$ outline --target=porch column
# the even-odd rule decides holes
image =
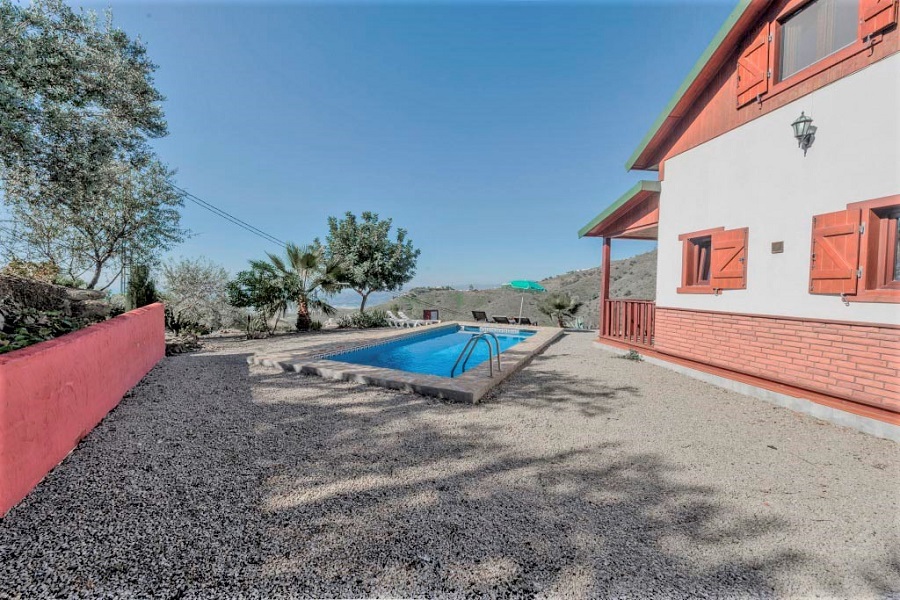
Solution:
[[[606,322],[606,309],[605,302],[609,297],[610,271],[611,238],[606,235],[603,239],[601,269],[601,281],[599,299],[599,317],[598,332],[601,337],[607,333]]]

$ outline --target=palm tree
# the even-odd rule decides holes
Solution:
[[[567,292],[554,292],[545,296],[539,303],[537,308],[542,313],[557,320],[559,327],[564,327],[564,319],[573,318],[584,304],[576,298],[571,298]]]
[[[297,329],[304,331],[309,330],[312,322],[310,315],[310,309],[317,309],[329,316],[335,314],[336,309],[318,295],[321,294],[334,294],[346,286],[340,282],[343,275],[342,264],[338,261],[327,257],[324,249],[318,241],[313,244],[301,247],[289,242],[286,247],[286,259],[267,252],[269,262],[280,278],[280,286],[297,305]]]

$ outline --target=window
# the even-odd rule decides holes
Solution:
[[[847,210],[814,216],[809,288],[810,293],[840,295],[848,301],[877,302],[900,302],[900,195],[849,204]]]
[[[891,289],[900,289],[900,234],[900,205],[881,209],[872,210],[870,222],[878,231],[872,231],[873,237],[877,236],[877,242],[871,244],[875,247],[874,260],[870,260],[870,268],[874,270],[874,282],[876,288]]]
[[[711,236],[703,236],[705,237],[695,238],[688,241],[691,246],[692,263],[690,267],[693,272],[692,281],[691,285],[709,285],[711,242]]]
[[[742,289],[746,287],[746,250],[748,230],[746,228],[729,230],[721,227],[682,235],[678,237],[683,244],[682,283],[677,293],[692,293],[717,294],[720,290],[733,289]]]
[[[780,79],[785,79],[856,41],[859,24],[859,0],[814,0],[781,22],[780,49],[781,60],[779,67]]]

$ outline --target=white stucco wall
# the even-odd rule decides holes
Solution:
[[[808,289],[811,219],[814,215],[844,209],[846,204],[900,193],[900,54],[894,55],[667,161],[661,195],[660,211],[657,300],[659,306],[773,315],[886,323],[900,323],[900,305],[880,303],[851,303],[847,306],[836,296],[810,295]],[[719,296],[676,293],[681,277],[682,246],[678,234],[720,226],[727,228],[749,227],[747,290],[726,290]],[[804,111],[818,129],[815,141],[805,157],[793,137],[790,124]],[[771,242],[784,241],[784,253],[771,254]]]

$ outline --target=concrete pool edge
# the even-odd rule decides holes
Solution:
[[[248,363],[331,379],[349,381],[404,391],[408,391],[458,402],[478,403],[488,392],[526,365],[534,356],[542,352],[564,334],[564,330],[550,327],[505,326],[461,321],[453,321],[444,323],[421,327],[399,333],[393,330],[373,332],[372,336],[361,342],[353,343],[335,343],[335,347],[327,350],[287,352],[269,355],[255,354],[247,359]],[[501,352],[501,370],[498,374],[494,363],[494,376],[490,378],[490,368],[487,361],[457,377],[450,378],[391,369],[342,362],[328,359],[330,355],[417,336],[423,333],[457,325],[461,327],[474,326],[498,329],[535,331],[534,335]]]

